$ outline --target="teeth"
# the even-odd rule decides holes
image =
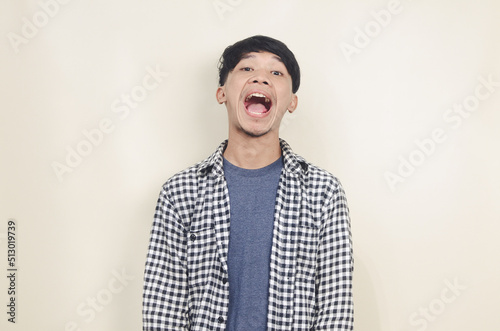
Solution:
[[[249,95],[248,95],[246,99],[248,101],[250,98],[255,96],[256,97],[260,97],[265,98],[265,102],[270,102],[270,99],[268,98],[264,95],[260,93],[253,93]]]
[[[260,93],[253,93],[249,96],[264,97],[266,96]]]

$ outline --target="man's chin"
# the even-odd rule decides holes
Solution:
[[[271,129],[264,131],[254,131],[246,130],[245,128],[241,128],[241,132],[248,136],[249,137],[254,138],[258,138],[266,135],[267,134],[271,131]]]

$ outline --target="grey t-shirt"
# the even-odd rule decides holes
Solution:
[[[273,233],[274,214],[276,197],[283,162],[281,157],[276,161],[262,169],[244,169],[233,165],[224,159],[224,171],[228,186],[230,203],[230,234],[228,256],[229,310],[226,331],[253,331],[266,330],[269,287],[270,259]]]

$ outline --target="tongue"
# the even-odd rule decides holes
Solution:
[[[255,103],[248,105],[247,110],[253,113],[265,113],[267,110],[265,106],[263,104],[259,103]]]

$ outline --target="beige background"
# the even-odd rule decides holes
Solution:
[[[17,324],[7,323],[7,278],[0,277],[1,330],[141,330],[142,271],[155,204],[162,183],[174,173],[208,156],[227,135],[225,107],[216,104],[217,61],[225,46],[253,34],[265,34],[283,40],[297,56],[303,73],[297,112],[283,120],[282,135],[300,155],[340,177],[350,204],[355,252],[355,315],[357,331],[498,330],[500,305],[500,245],[497,237],[500,230],[500,129],[500,6],[497,0],[469,1],[394,0],[352,1],[121,0],[95,1],[74,0],[6,1],[0,3],[0,103],[0,247],[2,274],[7,270],[7,221],[14,218],[18,225]]]

